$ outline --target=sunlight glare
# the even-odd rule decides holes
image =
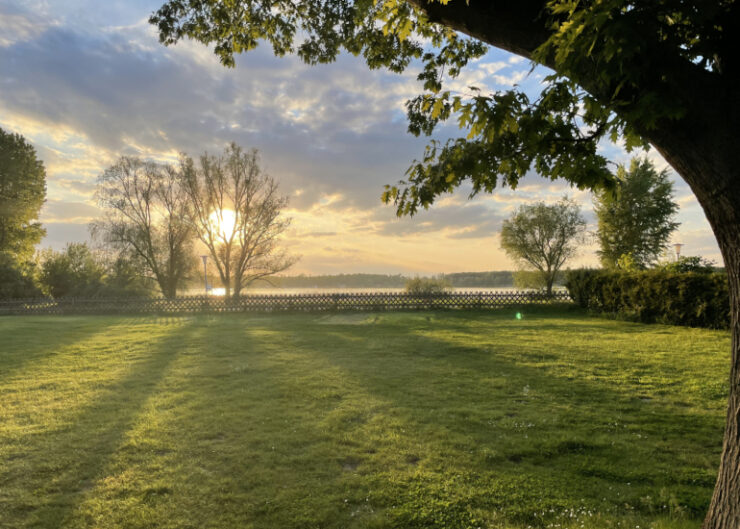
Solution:
[[[235,211],[228,209],[223,209],[219,211],[214,211],[210,214],[209,219],[217,236],[224,241],[229,240],[234,233],[235,226],[237,220]]]

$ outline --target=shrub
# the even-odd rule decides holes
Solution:
[[[102,297],[129,298],[146,298],[154,296],[157,292],[155,282],[147,276],[147,271],[140,262],[134,258],[119,256],[111,260],[104,261],[106,272],[103,284],[98,295]]]
[[[572,299],[581,307],[647,323],[661,323],[696,327],[719,328],[728,328],[730,319],[729,310],[729,291],[727,278],[723,274],[690,272],[678,273],[658,269],[649,271],[629,272],[594,270],[576,270],[566,273],[566,286]]]
[[[715,271],[714,262],[698,256],[685,256],[673,261],[666,262],[660,266],[661,269],[668,272],[681,273],[691,272],[702,273],[711,273]]]
[[[69,243],[63,251],[44,250],[40,254],[41,267],[39,277],[41,285],[45,292],[55,298],[76,297],[148,297],[152,291],[152,282],[146,279],[140,266],[135,262],[120,256],[112,261],[106,260],[102,254],[93,251],[84,243]]]
[[[428,295],[443,294],[449,292],[451,286],[449,282],[443,279],[437,278],[421,278],[417,277],[406,281],[405,290],[408,293],[420,295]]]
[[[54,298],[73,297],[93,297],[98,293],[103,284],[104,268],[97,260],[87,245],[83,243],[69,243],[62,252],[57,252],[50,250],[42,251],[40,255],[41,264],[40,277],[40,282],[45,291]]]
[[[4,253],[0,252],[0,299],[28,298],[32,298],[41,296],[41,291],[34,280],[35,270],[34,263],[18,263],[16,260]]]

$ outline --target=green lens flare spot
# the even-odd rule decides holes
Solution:
[[[522,317],[522,313],[518,312],[517,312],[515,317],[516,317],[517,320],[521,320],[523,316]]]

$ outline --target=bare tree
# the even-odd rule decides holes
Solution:
[[[189,219],[199,238],[207,248],[216,266],[227,296],[239,296],[242,290],[255,280],[265,278],[285,270],[297,260],[279,249],[279,236],[290,226],[291,219],[280,216],[287,203],[287,197],[279,195],[276,181],[260,169],[258,150],[245,151],[232,142],[220,156],[202,154],[197,165],[191,158],[183,157],[181,174],[191,207]]]
[[[193,231],[186,219],[189,211],[188,197],[181,183],[182,179],[175,167],[143,161],[133,157],[123,157],[98,177],[97,200],[105,212],[103,217],[91,225],[93,235],[102,239],[103,243],[120,252],[142,261],[166,298],[176,297],[177,288],[182,284],[195,263],[192,249]]]

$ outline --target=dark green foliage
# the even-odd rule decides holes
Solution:
[[[50,250],[42,252],[40,258],[41,262],[39,277],[39,282],[44,291],[54,298],[75,297],[87,298],[94,297],[133,297],[150,295],[152,284],[144,278],[144,268],[133,261],[120,257],[108,263],[103,255],[95,253],[84,243],[69,243],[61,253]]]
[[[155,282],[148,276],[148,272],[141,261],[131,256],[120,255],[110,260],[104,260],[106,271],[103,287],[99,293],[100,297],[117,298],[125,298],[150,297],[154,295]]]
[[[724,269],[719,269],[714,266],[714,262],[703,258],[699,256],[687,256],[679,258],[675,261],[668,262],[661,265],[660,268],[668,272],[681,273],[691,272],[700,273],[711,273],[715,272],[724,274]]]
[[[669,179],[667,170],[657,171],[647,158],[633,158],[628,171],[624,166],[619,166],[616,175],[617,184],[614,189],[597,191],[594,198],[598,224],[599,254],[603,266],[609,268],[619,267],[622,256],[629,256],[634,265],[639,268],[646,268],[657,260],[665,249],[671,235],[680,224],[674,221],[679,206],[673,201],[673,185]]]
[[[409,131],[414,134],[431,136],[438,125],[447,121],[456,122],[465,134],[442,144],[432,140],[422,160],[411,164],[405,181],[387,188],[384,200],[395,203],[399,214],[411,214],[470,179],[474,192],[491,191],[499,185],[514,186],[531,169],[548,178],[563,178],[582,188],[603,188],[614,184],[606,160],[598,151],[599,140],[625,138],[627,150],[647,145],[641,136],[659,125],[684,116],[695,102],[695,94],[685,86],[688,73],[703,74],[708,78],[718,76],[733,64],[734,2],[712,2],[697,8],[693,2],[608,0],[597,2],[541,1],[486,7],[487,2],[404,0],[246,0],[238,3],[195,0],[168,0],[149,20],[157,27],[161,43],[171,45],[187,37],[212,46],[224,65],[235,66],[235,55],[255,48],[260,40],[269,43],[277,56],[294,53],[308,64],[332,62],[344,50],[363,56],[370,68],[384,67],[401,73],[414,59],[422,61],[421,81],[425,92],[408,102]],[[446,83],[487,50],[482,41],[493,42],[557,71],[545,80],[543,91],[533,99],[517,88],[485,94],[473,86],[463,94],[443,89]],[[526,30],[513,37],[499,27],[475,27],[477,15],[491,20],[520,11],[531,18]],[[468,32],[477,38],[466,38],[452,28]]]
[[[9,255],[0,252],[0,299],[34,298],[41,296],[41,291],[34,280],[35,266],[34,262],[28,262],[21,264]]]
[[[41,253],[41,267],[39,277],[40,283],[46,292],[54,298],[71,297],[93,297],[102,289],[105,269],[86,244],[82,243],[69,243],[62,252],[46,251]]]
[[[725,274],[691,272],[679,273],[662,270],[631,272],[596,270],[574,270],[566,273],[566,286],[573,300],[581,307],[647,323],[657,322],[667,324],[710,328],[727,329],[730,323],[728,282]]]
[[[45,170],[41,161],[37,159],[35,149],[21,135],[8,133],[0,129],[0,253],[11,255],[20,262],[29,261],[32,257],[34,247],[46,232],[36,220],[46,197]]]

